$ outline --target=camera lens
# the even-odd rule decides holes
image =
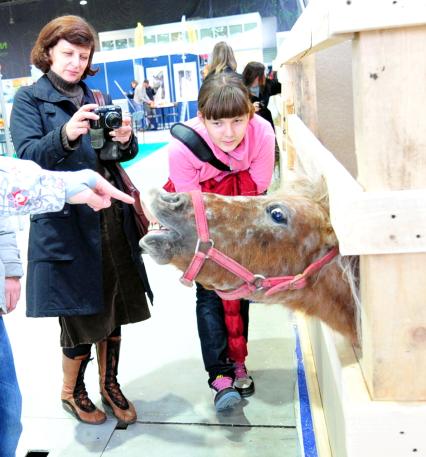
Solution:
[[[120,128],[122,123],[122,119],[120,114],[116,112],[110,112],[112,113],[108,113],[105,117],[105,126],[108,128],[115,129]]]

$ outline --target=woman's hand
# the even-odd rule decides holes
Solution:
[[[257,101],[253,103],[255,109],[255,113],[256,112],[260,111],[261,107],[260,103],[261,102]]]
[[[123,116],[122,126],[121,127],[110,132],[113,141],[116,141],[125,144],[130,140],[132,134],[131,119],[131,118],[127,116]]]
[[[90,128],[89,120],[98,120],[99,116],[91,111],[99,106],[96,104],[87,104],[78,109],[67,123],[65,128],[68,140],[72,142],[81,136],[88,133]]]

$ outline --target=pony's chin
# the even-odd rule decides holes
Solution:
[[[176,234],[172,232],[164,230],[149,231],[140,241],[139,244],[142,249],[142,254],[147,254],[157,263],[161,265],[168,264],[171,262],[174,254],[174,241],[176,237]]]

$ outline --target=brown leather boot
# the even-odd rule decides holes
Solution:
[[[134,407],[132,403],[126,399],[121,390],[117,378],[119,358],[121,337],[110,337],[96,344],[97,350],[100,380],[100,391],[103,403],[111,408],[113,413],[121,424],[131,424],[136,421],[137,415]]]
[[[64,355],[62,361],[64,378],[63,381],[63,386],[61,394],[61,398],[64,409],[72,414],[80,421],[85,423],[94,425],[101,424],[106,421],[106,414],[94,405],[88,396],[84,382],[84,374],[90,358],[90,354],[79,356],[74,359],[69,358]]]

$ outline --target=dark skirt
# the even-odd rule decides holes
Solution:
[[[150,313],[143,284],[131,255],[131,249],[123,229],[123,218],[121,202],[114,201],[111,207],[102,211],[101,216],[104,302],[104,312],[93,315],[63,317],[59,318],[61,329],[60,343],[62,347],[71,348],[81,344],[89,344],[98,342],[107,337],[119,326],[144,320],[150,318]]]

